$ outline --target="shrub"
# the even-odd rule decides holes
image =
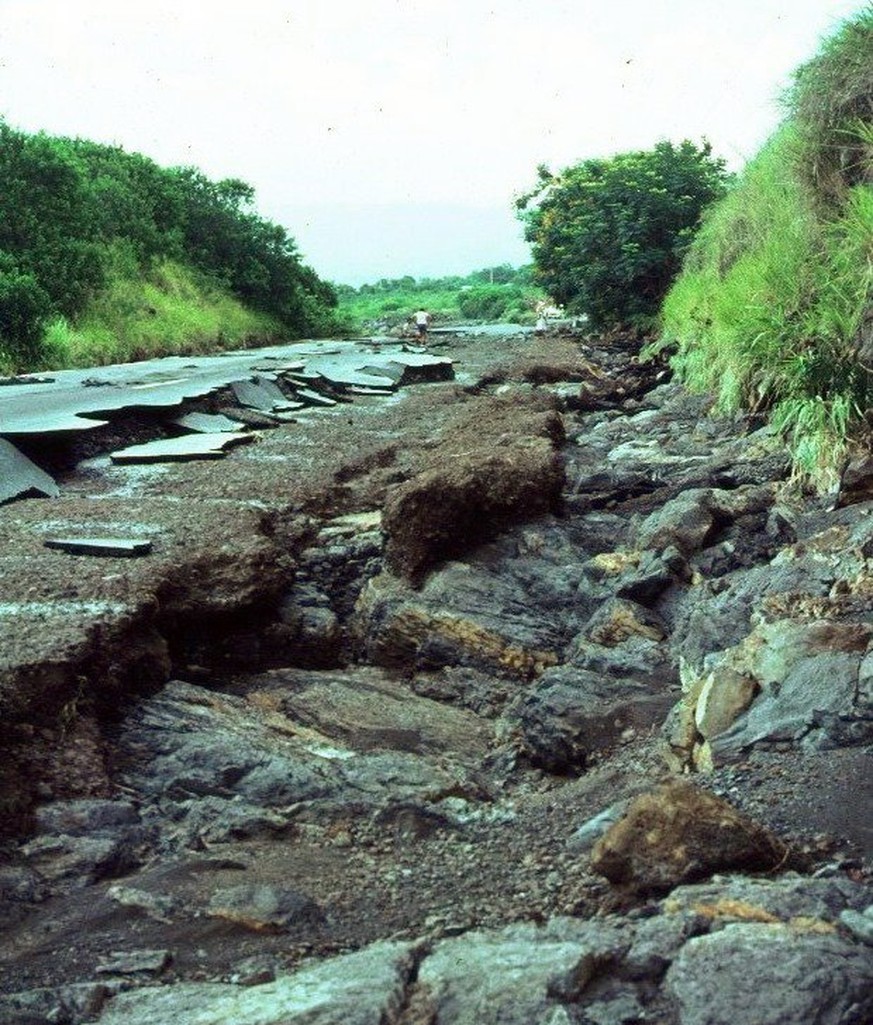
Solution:
[[[681,259],[706,206],[724,193],[727,177],[723,161],[712,157],[709,143],[698,147],[686,140],[677,146],[664,141],[649,151],[622,154],[606,160],[587,160],[554,175],[541,166],[536,189],[518,200],[517,207],[525,225],[525,236],[532,244],[537,277],[548,293],[571,312],[587,313],[594,328],[626,322],[644,326],[656,315],[660,302],[681,265]]]

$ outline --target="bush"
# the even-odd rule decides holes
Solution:
[[[38,360],[41,348],[40,344],[46,320],[51,310],[51,300],[34,275],[20,270],[7,258],[0,258],[0,360],[14,370],[26,369]]]
[[[541,166],[537,188],[518,200],[517,207],[525,226],[525,236],[532,244],[537,277],[548,293],[570,312],[588,314],[593,327],[601,328],[620,323],[647,325],[657,313],[660,302],[680,268],[681,260],[705,207],[724,193],[728,178],[723,161],[712,157],[709,144],[698,147],[686,140],[677,146],[662,141],[652,151],[625,153],[607,160],[587,160],[554,175]]]

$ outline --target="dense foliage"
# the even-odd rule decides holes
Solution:
[[[335,286],[340,301],[340,312],[360,326],[398,327],[410,319],[416,309],[423,307],[437,320],[504,321],[527,323],[532,321],[535,308],[545,297],[541,289],[532,283],[532,267],[515,268],[505,264],[478,270],[464,276],[458,275],[419,279],[409,276],[393,279],[384,278],[372,284],[363,284],[358,289],[345,285]]]
[[[873,337],[869,337],[873,299],[873,7],[869,7],[825,41],[818,55],[796,73],[794,85],[786,98],[788,116],[779,131],[747,167],[735,188],[709,214],[664,305],[662,345],[676,345],[674,364],[691,387],[715,391],[722,409],[768,409],[775,425],[784,431],[799,468],[823,487],[831,484],[852,439],[863,430],[873,394]]]
[[[48,323],[60,317],[74,324],[120,272],[144,277],[168,260],[192,268],[210,287],[223,288],[248,307],[267,316],[292,335],[317,329],[337,300],[331,288],[301,262],[293,240],[283,228],[260,217],[252,210],[253,190],[240,180],[211,181],[194,168],[162,168],[144,156],[87,141],[26,134],[0,122],[0,362],[27,367],[37,361]]]
[[[725,191],[727,176],[723,161],[712,156],[709,144],[659,142],[653,150],[621,154],[609,159],[588,159],[555,175],[541,165],[537,186],[517,201],[527,240],[532,243],[537,277],[550,295],[572,312],[587,313],[594,328],[620,323],[645,324],[655,316],[665,292],[679,270],[682,257],[699,222],[702,210]]]

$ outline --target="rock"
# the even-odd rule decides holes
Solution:
[[[84,886],[102,879],[126,873],[141,864],[146,850],[145,844],[133,843],[129,837],[95,836],[91,837],[61,835],[38,837],[21,847],[21,853],[46,881],[52,883],[79,886]]]
[[[169,1022],[196,1022],[200,1025],[335,1025],[375,1025],[397,1019],[413,964],[413,950],[408,944],[382,942],[353,953],[325,961],[262,985],[244,987],[227,984],[185,984],[168,987],[146,988],[120,993],[111,1000],[98,1021],[100,1025],[165,1025]]]
[[[266,884],[243,884],[215,892],[209,903],[207,913],[210,917],[223,919],[255,932],[278,933],[286,932],[297,926],[315,926],[324,921],[324,912],[307,894]]]
[[[135,805],[129,801],[121,801],[90,799],[59,801],[39,807],[36,811],[36,823],[39,832],[45,834],[63,834],[71,836],[84,836],[100,831],[112,831],[119,827],[139,824],[140,817]]]
[[[536,1022],[554,1021],[555,1001],[548,993],[551,979],[571,970],[585,953],[578,930],[569,923],[551,923],[544,928],[523,925],[492,932],[472,932],[438,943],[423,963],[419,972],[414,1005],[422,1021],[432,1021],[447,1025],[531,1025]]]
[[[761,826],[740,813],[728,803],[685,782],[676,782],[640,796],[633,801],[624,817],[597,842],[592,853],[592,869],[616,884],[629,885],[641,891],[666,890],[680,883],[702,878],[714,872],[733,870],[772,871],[785,860],[785,847]]]
[[[96,968],[97,974],[112,975],[158,975],[172,962],[172,956],[168,950],[134,950],[130,951],[112,952],[110,959],[99,963]]]
[[[517,715],[520,726],[523,749],[534,764],[553,772],[577,772],[583,769],[591,755],[604,752],[615,746],[627,729],[646,729],[661,721],[672,701],[671,695],[629,680],[622,682],[566,665],[545,671],[533,688],[507,715],[511,722]]]
[[[564,640],[556,628],[557,610],[538,616],[539,610],[522,601],[523,589],[512,579],[500,581],[498,573],[453,563],[430,576],[418,594],[397,578],[385,573],[368,582],[359,599],[354,630],[367,661],[392,669],[436,670],[446,666],[463,666],[485,672],[530,679],[559,660],[552,645]]]
[[[117,884],[109,887],[106,894],[109,898],[124,907],[134,908],[141,911],[149,917],[164,923],[171,923],[181,910],[179,902],[170,895],[161,893],[154,893],[135,887]]]
[[[712,492],[707,489],[692,489],[682,494],[651,514],[640,527],[637,533],[636,546],[641,550],[650,549],[661,551],[669,547],[676,547],[685,557],[701,548],[714,531],[716,521],[712,508]]]
[[[460,756],[476,760],[485,755],[491,736],[491,727],[470,712],[446,706],[418,695],[379,669],[362,667],[338,672],[308,672],[297,670],[279,670],[253,681],[278,695],[281,712],[292,721],[313,728],[353,750],[365,751],[386,749],[416,753],[456,752]]]
[[[734,1025],[738,1022],[753,1022],[757,1025],[860,1025],[873,1017],[873,959],[866,950],[827,932],[806,932],[780,924],[754,923],[734,923],[717,932],[689,940],[667,972],[665,988],[676,1001],[681,1025]]]
[[[621,800],[609,806],[576,829],[567,842],[567,849],[575,853],[580,853],[590,850],[594,844],[607,830],[624,816],[627,811],[629,800]]]
[[[708,674],[700,690],[695,709],[695,724],[702,738],[709,739],[725,731],[752,702],[759,689],[758,681],[728,669]]]
[[[713,756],[718,760],[731,760],[755,745],[764,742],[791,741],[818,749],[848,743],[864,743],[873,738],[873,722],[858,687],[862,664],[873,630],[869,625],[841,624],[823,621],[806,624],[778,621],[772,624],[762,624],[736,649],[724,655],[722,665],[746,674],[761,687],[761,692],[746,712],[731,728],[712,737]]]
[[[80,1025],[85,1022],[92,1022],[103,1006],[109,993],[109,987],[100,983],[81,983],[57,987],[48,987],[4,995],[0,995],[0,1019],[6,1025]]]
[[[604,603],[590,619],[584,631],[584,637],[592,643],[609,647],[613,647],[636,635],[656,641],[662,641],[666,635],[666,630],[663,622],[655,613],[632,601],[620,598],[614,598]]]
[[[844,910],[840,916],[840,922],[855,938],[868,945],[873,947],[873,904],[862,913],[849,909]]]

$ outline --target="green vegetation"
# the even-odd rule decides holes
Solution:
[[[252,187],[235,179],[213,182],[193,168],[162,168],[144,156],[87,141],[26,134],[0,122],[0,370],[11,371],[235,345],[254,339],[324,332],[333,328],[336,297],[331,287],[300,261],[294,241],[283,228],[254,213]]]
[[[750,164],[725,199],[710,211],[685,260],[684,270],[664,301],[661,347],[676,345],[674,364],[690,388],[715,391],[721,410],[765,410],[787,439],[799,471],[823,488],[832,484],[854,438],[863,430],[872,395],[869,320],[873,300],[873,9],[869,6],[826,41],[816,58],[799,69],[786,100],[788,115],[782,127]]]
[[[532,321],[537,303],[546,299],[543,291],[533,284],[531,267],[515,269],[506,264],[475,271],[468,275],[418,280],[410,276],[394,279],[382,279],[374,284],[365,284],[356,289],[346,285],[334,285],[339,301],[339,315],[359,329],[376,326],[386,329],[401,327],[419,307],[428,310],[436,321],[502,321],[527,324]]]
[[[537,279],[554,299],[572,312],[586,313],[595,329],[624,323],[647,328],[655,319],[662,299],[677,272],[705,207],[724,194],[728,178],[722,160],[712,157],[709,144],[698,147],[686,140],[677,146],[661,141],[653,150],[621,154],[609,159],[588,159],[555,175],[542,165],[538,170],[539,180],[534,189],[516,201],[527,239],[532,243]]]

